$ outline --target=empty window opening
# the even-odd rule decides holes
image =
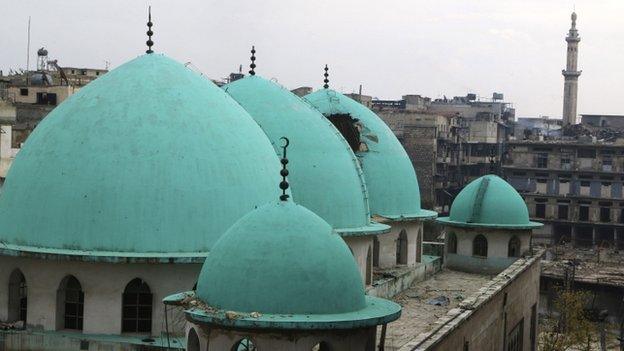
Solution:
[[[456,254],[457,252],[457,237],[455,233],[454,232],[450,232],[448,237],[447,244],[447,253],[452,254]]]
[[[191,328],[188,335],[187,340],[187,346],[186,350],[189,351],[200,351],[200,341],[198,336],[194,328]]]
[[[396,264],[400,265],[404,265],[407,264],[408,241],[407,234],[405,230],[403,229],[400,233],[398,238],[396,242]]]
[[[8,294],[9,293],[8,319],[10,322],[19,321],[27,322],[27,287],[25,278],[23,274],[19,269],[15,269],[11,274],[9,280]]]
[[[360,126],[357,119],[352,118],[350,114],[332,114],[327,117],[329,120],[338,130],[346,140],[354,152],[365,151],[365,145],[362,144],[360,137]]]
[[[589,206],[585,205],[581,205],[580,207],[579,205],[579,221],[589,221]]]
[[[536,203],[535,206],[535,217],[538,218],[545,218],[546,214],[546,204],[544,203]]]
[[[365,282],[367,286],[368,285],[372,284],[373,279],[372,266],[372,249],[370,245],[369,246],[367,251],[366,262],[366,278]]]
[[[611,209],[608,207],[601,207],[600,210],[600,221],[603,222],[610,222],[611,220]]]
[[[373,237],[373,267],[379,267],[380,245],[379,240],[378,241],[377,237]]]
[[[537,156],[537,168],[547,168],[548,166],[548,154],[546,153],[538,153]]]
[[[515,326],[514,326],[507,336],[507,340],[506,351],[523,351],[523,319]]]
[[[151,332],[152,316],[152,295],[149,286],[138,277],[127,284],[122,297],[123,304],[122,317],[122,332],[130,332],[147,333]]]
[[[84,299],[84,294],[80,282],[75,277],[70,275],[65,277],[61,282],[57,294],[57,309],[58,307],[57,329],[64,329],[83,330]]]
[[[323,342],[318,343],[311,348],[311,351],[332,351],[332,349],[329,343],[323,341]]]
[[[513,236],[509,241],[508,246],[508,257],[519,257],[520,255],[520,250],[521,244],[520,240],[517,236]]]
[[[556,244],[562,244],[571,242],[572,232],[572,227],[569,225],[554,225],[553,228],[553,243]]]
[[[488,243],[486,238],[482,235],[478,235],[474,238],[473,243],[473,254],[474,256],[487,257],[488,251]]]
[[[559,204],[558,207],[558,219],[568,220],[568,212],[569,206],[566,204]]]
[[[593,227],[588,227],[580,226],[575,228],[576,232],[575,239],[575,245],[580,246],[586,247],[590,247],[592,246],[594,242],[593,233]]]
[[[245,338],[235,343],[231,349],[231,351],[257,351],[257,349],[254,344],[252,340],[248,338]]]
[[[27,96],[29,95],[29,91],[28,88],[20,88],[20,96]]]

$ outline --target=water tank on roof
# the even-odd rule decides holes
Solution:
[[[466,100],[472,101],[476,100],[476,94],[472,93],[468,93],[470,94],[467,94],[466,98],[468,99]]]
[[[38,72],[33,72],[30,77],[30,84],[33,85],[52,85],[53,83],[53,79],[51,75],[49,73],[37,71]]]

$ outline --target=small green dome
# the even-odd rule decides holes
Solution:
[[[173,60],[159,54],[141,56],[115,69],[86,86],[57,107],[38,125],[14,161],[0,195],[0,242],[15,250],[78,254],[86,256],[145,257],[204,257],[212,245],[236,220],[256,207],[278,197],[280,164],[269,141],[253,119],[229,96],[211,82]]]
[[[346,141],[334,126],[315,109],[285,88],[273,82],[256,75],[237,80],[223,87],[256,121],[269,138],[278,154],[282,154],[280,138],[285,136],[291,141],[288,148],[289,168],[289,180],[294,200],[319,215],[343,235],[372,234],[387,232],[389,227],[371,221],[365,183],[359,163]]]
[[[527,207],[523,199],[515,189],[504,180],[495,175],[486,175],[471,182],[458,194],[452,204],[449,217],[438,218],[438,222],[449,225],[468,227],[483,227],[517,229],[528,229],[541,227],[542,223],[530,222]]]
[[[210,308],[191,311],[195,319],[219,323],[245,323],[246,317],[254,320],[253,327],[262,327],[263,322],[277,328],[282,323],[294,328],[293,323],[298,324],[297,328],[318,328],[321,324],[374,323],[387,319],[393,320],[399,317],[400,306],[385,300],[365,297],[364,286],[356,263],[348,247],[340,236],[335,233],[327,222],[306,208],[289,201],[280,201],[267,204],[246,215],[234,224],[217,242],[204,263],[197,283],[196,296]],[[233,322],[223,315],[223,311],[233,311],[240,314]],[[258,312],[260,317],[248,317],[253,312]],[[302,326],[307,323],[317,326]]]
[[[433,218],[437,215],[435,212],[421,209],[420,193],[416,173],[412,164],[406,152],[390,128],[373,112],[358,102],[330,89],[322,89],[303,97],[308,101],[324,115],[328,117],[332,115],[341,115],[355,119],[362,125],[360,140],[366,144],[368,150],[355,152],[361,161],[369,195],[370,210],[372,214],[393,219]]]

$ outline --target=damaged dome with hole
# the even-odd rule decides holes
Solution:
[[[436,212],[422,209],[418,182],[415,170],[405,150],[390,129],[376,114],[360,103],[348,97],[333,90],[325,88],[307,95],[304,98],[334,124],[347,140],[360,160],[369,193],[369,202],[372,215],[395,220],[427,219],[436,217]]]
[[[349,145],[336,128],[313,107],[280,85],[256,75],[251,75],[243,79],[237,80],[223,87],[258,123],[276,149],[279,147],[279,137],[286,135],[290,140],[289,157],[291,161],[289,179],[293,196],[297,202],[313,211],[327,221],[343,236],[375,234],[389,232],[389,226],[372,221],[370,215],[367,188],[359,163]]]

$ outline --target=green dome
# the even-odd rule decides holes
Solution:
[[[400,307],[392,302],[365,296],[364,288],[358,267],[349,249],[341,237],[334,232],[329,224],[309,210],[290,201],[281,201],[267,204],[248,214],[235,223],[218,241],[204,263],[197,283],[196,296],[210,308],[190,311],[196,320],[222,324],[245,323],[246,318],[252,318],[253,327],[262,327],[263,323],[279,328],[281,324],[298,328],[319,328],[324,323],[349,324],[358,323],[371,325],[382,320],[395,320],[400,315]],[[223,311],[233,311],[239,313],[239,318],[230,320],[223,315]],[[253,312],[258,312],[261,318],[248,317]]]
[[[360,140],[367,145],[368,151],[360,151],[355,154],[360,158],[369,194],[370,209],[372,214],[397,220],[402,219],[431,218],[436,216],[435,212],[421,209],[420,193],[416,173],[407,153],[389,127],[373,112],[358,102],[330,89],[322,89],[303,97],[308,101],[324,115],[328,117],[339,114],[346,118],[349,116],[362,124]]]
[[[389,230],[388,226],[371,222],[366,188],[359,164],[348,144],[335,127],[315,109],[282,86],[258,76],[248,76],[223,87],[256,121],[269,138],[278,154],[282,154],[280,137],[286,136],[290,141],[288,152],[291,190],[295,201],[311,210],[328,222],[342,235],[369,234],[385,232]]]
[[[438,218],[438,222],[445,224],[467,227],[483,227],[517,229],[528,229],[542,227],[542,223],[531,222],[525,202],[516,190],[509,184],[498,176],[492,175],[486,175],[471,182],[458,194],[452,204],[449,217]]]
[[[204,256],[211,246],[236,220],[256,207],[278,197],[280,163],[266,136],[249,115],[230,97],[210,81],[163,55],[151,54],[141,56],[115,69],[86,86],[56,108],[39,124],[13,162],[0,196],[0,240],[7,249],[75,254],[90,256],[178,256],[191,257]]]

